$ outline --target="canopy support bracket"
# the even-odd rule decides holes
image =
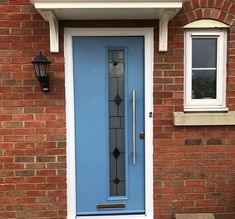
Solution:
[[[179,10],[173,9],[172,10],[168,10],[164,11],[164,13],[161,17],[159,21],[159,52],[167,52],[168,50],[168,24],[169,22],[175,15]]]
[[[44,19],[49,22],[50,32],[50,52],[54,53],[58,53],[59,51],[59,28],[58,21],[52,10],[39,10],[39,12]]]

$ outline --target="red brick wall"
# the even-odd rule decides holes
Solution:
[[[234,1],[224,0],[197,0],[185,1],[184,7],[173,21],[169,24],[169,51],[165,53],[158,53],[158,21],[85,21],[61,22],[60,54],[53,54],[49,52],[49,34],[48,25],[29,3],[29,0],[0,0],[0,218],[44,218],[66,218],[66,160],[65,153],[66,147],[65,130],[64,66],[63,51],[63,26],[85,27],[155,27],[154,92],[154,210],[156,219],[169,219],[171,214],[186,212],[215,212],[218,219],[231,219],[235,217],[235,128],[226,126],[218,127],[173,127],[173,112],[183,110],[183,60],[184,46],[183,25],[195,20],[203,18],[214,18],[230,25],[234,24],[235,5]],[[228,61],[227,102],[230,110],[235,110],[235,25],[229,29],[228,50]],[[41,91],[30,62],[40,51],[44,53],[52,63],[50,71],[50,91],[47,95]]]
[[[230,110],[235,110],[235,84],[235,25],[235,21],[234,17],[235,13],[235,2],[227,0],[193,0],[184,2],[184,7],[170,24],[169,33],[169,51],[166,53],[161,53],[155,52],[154,93],[154,180],[155,219],[169,219],[169,215],[174,213],[199,212],[215,212],[217,219],[230,219],[235,218],[235,126],[205,127],[175,127],[172,125],[173,121],[173,112],[183,111],[183,93],[184,67],[183,63],[184,55],[184,31],[182,27],[186,24],[198,19],[209,18],[221,21],[231,26],[228,32],[228,51],[227,104]],[[156,50],[158,45],[158,39],[156,36]]]
[[[48,25],[34,9],[29,3],[29,0],[0,0],[0,219],[17,218],[27,219],[34,218],[65,218],[66,212],[66,181],[65,173],[66,169],[65,152],[65,110],[64,87],[64,66],[63,51],[59,54],[51,54],[49,51],[49,34]],[[34,57],[39,54],[40,50],[52,62],[50,74],[51,80],[50,92],[47,95],[42,92],[35,77],[31,62]]]

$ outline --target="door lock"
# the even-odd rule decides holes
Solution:
[[[144,132],[140,132],[139,137],[141,139],[145,139],[145,133]]]

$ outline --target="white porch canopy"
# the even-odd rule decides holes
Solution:
[[[136,19],[140,20],[147,19],[155,19],[159,20],[159,51],[167,51],[168,33],[168,23],[176,14],[182,7],[183,0],[130,0],[126,1],[118,0],[31,0],[31,2],[45,20],[49,22],[50,30],[50,48],[51,52],[59,52],[59,41],[58,20],[117,20]]]

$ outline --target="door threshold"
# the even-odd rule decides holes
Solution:
[[[87,213],[81,214],[77,214],[76,218],[77,217],[82,217],[87,216],[91,217],[96,216],[96,217],[101,216],[118,216],[133,215],[145,215],[145,211],[140,211],[138,212],[125,212],[121,213],[123,212],[119,213],[115,212],[116,213],[110,212],[112,213],[102,213],[102,212],[95,214],[96,213],[92,214]]]
[[[115,219],[113,218],[118,219],[133,219],[137,218],[135,219],[143,218],[147,219],[150,218],[146,216],[148,215],[142,214],[129,214],[124,215],[99,215],[83,216],[77,216],[76,219],[95,219],[93,218],[102,219]]]

